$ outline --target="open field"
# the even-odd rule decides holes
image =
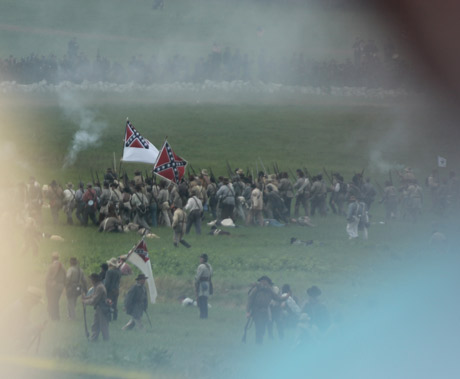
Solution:
[[[191,248],[173,248],[171,229],[157,227],[152,231],[161,238],[146,240],[159,295],[157,304],[148,306],[152,327],[125,333],[120,330],[129,317],[121,310],[125,292],[135,282],[133,277],[122,278],[118,321],[110,325],[111,343],[87,343],[84,333],[82,308],[79,304],[76,321],[66,320],[66,296],[61,297],[61,322],[49,322],[41,338],[39,351],[16,351],[14,337],[0,342],[0,365],[6,377],[217,378],[285,378],[298,377],[365,378],[452,377],[458,358],[458,272],[459,220],[457,207],[452,207],[442,216],[431,210],[431,199],[426,189],[422,217],[414,224],[400,219],[386,223],[379,195],[372,208],[369,239],[348,241],[345,218],[331,214],[313,217],[314,228],[296,226],[253,228],[238,223],[229,236],[210,236],[205,224],[203,236],[187,235]],[[91,170],[101,175],[121,154],[126,118],[159,149],[166,135],[175,152],[188,161],[195,170],[211,168],[216,176],[227,175],[226,162],[251,173],[261,169],[261,159],[271,172],[275,163],[284,172],[306,167],[313,174],[339,171],[348,182],[357,171],[383,185],[391,168],[394,182],[398,184],[396,171],[410,165],[422,186],[440,156],[447,158],[448,168],[439,170],[443,179],[460,165],[458,118],[450,113],[443,97],[397,93],[393,96],[327,96],[334,88],[320,88],[304,93],[302,88],[280,88],[275,83],[206,83],[195,87],[185,83],[166,83],[153,90],[71,90],[66,82],[53,91],[41,90],[48,84],[0,86],[0,255],[3,269],[0,278],[0,304],[9,305],[30,285],[44,288],[44,277],[53,251],[59,251],[66,268],[70,257],[77,256],[86,274],[99,271],[99,264],[127,252],[140,237],[135,233],[101,234],[94,227],[66,226],[63,212],[58,225],[53,225],[49,209],[44,207],[42,232],[62,236],[65,242],[42,239],[38,256],[19,254],[25,238],[22,221],[17,217],[21,204],[15,190],[33,174],[42,185],[56,180],[61,184],[91,181]],[[325,10],[304,5],[284,6],[280,2],[188,0],[167,1],[163,12],[152,10],[152,0],[1,0],[0,5],[0,58],[55,54],[60,58],[66,54],[69,40],[75,37],[81,50],[92,62],[98,54],[126,65],[133,55],[147,61],[154,55],[164,63],[175,54],[189,57],[192,62],[211,53],[215,46],[255,56],[264,52],[286,62],[294,52],[304,53],[307,60],[352,59],[352,44],[356,37],[375,39],[380,46],[392,32],[379,27],[383,22],[372,10]],[[287,330],[285,340],[264,341],[262,349],[255,348],[253,326],[249,331],[247,344],[241,344],[248,288],[261,275],[268,275],[278,287],[288,282],[301,305],[306,300],[306,288],[316,284],[336,326],[332,332],[302,349],[295,348],[297,330]],[[202,322],[195,307],[181,307],[179,298],[193,295],[193,279],[200,254],[206,252],[214,269],[215,294],[211,299],[210,319]],[[448,243],[440,249],[429,242],[434,229],[445,233]],[[37,323],[47,318],[46,304],[36,307],[31,318]],[[314,241],[309,247],[290,246],[290,237]],[[130,177],[135,169],[150,170],[148,165],[122,164]],[[246,91],[232,90],[232,86],[249,87]],[[88,308],[88,323],[92,322],[93,310]]]
[[[111,345],[88,345],[84,338],[81,312],[76,322],[63,321],[48,326],[43,335],[39,358],[74,361],[54,369],[71,377],[78,371],[90,376],[98,371],[118,367],[128,371],[119,373],[123,378],[131,369],[173,377],[234,377],[240,375],[240,370],[251,370],[259,358],[283,348],[288,350],[295,342],[295,332],[291,330],[282,344],[270,343],[265,350],[255,354],[251,329],[247,347],[240,344],[244,321],[244,306],[249,285],[261,275],[268,274],[278,286],[288,282],[301,303],[306,298],[305,289],[314,284],[323,288],[322,296],[339,328],[348,332],[357,316],[369,319],[387,303],[388,293],[393,294],[395,283],[410,283],[421,274],[415,268],[423,267],[438,255],[427,245],[433,228],[441,228],[450,238],[450,252],[456,251],[456,215],[452,209],[446,219],[428,212],[430,202],[427,195],[424,217],[416,225],[401,221],[383,225],[383,208],[375,203],[369,241],[347,241],[344,218],[330,215],[326,218],[314,217],[315,229],[292,226],[281,228],[246,228],[242,226],[230,230],[231,236],[195,236],[193,231],[187,239],[192,245],[191,249],[173,249],[171,231],[162,227],[153,231],[161,238],[147,241],[159,294],[158,304],[148,308],[154,325],[144,333],[123,334],[119,329],[127,319],[124,314],[111,328]],[[3,166],[10,166],[2,180],[3,186],[25,180],[33,173],[44,184],[54,178],[63,184],[69,181],[90,180],[89,168],[102,172],[110,165],[113,150],[119,158],[125,118],[127,114],[140,132],[159,147],[166,134],[176,152],[188,160],[196,169],[212,167],[216,175],[226,174],[225,160],[237,167],[254,169],[259,157],[268,165],[276,161],[282,170],[306,166],[315,174],[323,168],[342,172],[347,180],[356,172],[363,169],[375,180],[383,182],[389,174],[381,167],[411,165],[421,180],[434,165],[436,155],[442,151],[453,165],[459,154],[448,143],[453,136],[430,129],[430,118],[406,117],[406,113],[397,109],[410,109],[414,104],[375,103],[324,101],[299,101],[296,105],[278,102],[228,103],[151,103],[111,99],[77,102],[84,114],[91,113],[98,124],[104,125],[97,144],[79,152],[75,163],[63,170],[63,163],[74,134],[82,125],[67,116],[67,107],[58,99],[43,98],[35,104],[24,96],[20,101],[6,100],[0,109],[4,122],[1,128],[5,144]],[[27,279],[23,284],[41,286],[51,251],[59,250],[65,263],[72,256],[77,256],[87,274],[97,271],[100,262],[127,252],[137,239],[135,234],[111,235],[100,234],[93,228],[67,227],[61,214],[60,226],[53,226],[45,208],[44,232],[64,236],[66,243],[43,240],[38,258],[15,256],[11,273],[22,271]],[[215,295],[211,300],[210,321],[205,324],[198,321],[196,308],[181,308],[178,297],[193,295],[192,282],[198,255],[207,251],[215,271]],[[3,239],[3,257],[23,237],[18,227]],[[309,247],[289,246],[291,236],[315,242]],[[127,164],[123,167],[131,174],[135,168],[149,168],[143,165]],[[29,362],[33,374],[49,372]],[[122,293],[132,284],[132,278],[123,278]],[[45,308],[37,309],[36,319],[43,319]],[[65,315],[65,298],[60,302]],[[6,274],[4,286],[11,277]]]

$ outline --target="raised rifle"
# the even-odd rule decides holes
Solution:
[[[323,167],[323,171],[325,175],[332,186],[333,181],[332,183],[332,179],[329,175],[326,169]]]
[[[311,182],[312,177],[310,173],[306,167],[304,166],[303,170],[306,178],[308,178]]]
[[[92,184],[95,185],[95,182],[93,173],[93,169],[91,167],[90,171],[92,180]]]
[[[190,167],[195,178],[196,176],[197,178],[197,175],[192,165],[190,163],[189,165]]]
[[[101,183],[102,182],[100,182],[97,170],[95,171],[96,175],[97,182],[99,185],[100,187]]]
[[[227,167],[227,172],[229,176],[229,180],[232,180],[233,176],[233,172],[229,163],[227,159],[226,163]]]
[[[267,171],[260,157],[259,156],[259,160],[261,164],[264,174],[265,175],[267,175]]]
[[[213,173],[212,168],[209,169],[210,174],[210,178],[214,180],[215,183],[216,181],[216,179]]]

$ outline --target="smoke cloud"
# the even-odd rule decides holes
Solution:
[[[89,148],[97,145],[103,131],[107,126],[107,122],[97,119],[97,114],[85,105],[81,97],[82,95],[75,92],[63,91],[58,93],[59,95],[59,105],[67,119],[78,126],[78,129],[73,136],[72,141],[64,160],[63,168],[66,168],[74,164],[80,152]]]

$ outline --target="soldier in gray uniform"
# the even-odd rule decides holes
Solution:
[[[94,320],[91,329],[91,334],[90,341],[97,341],[100,333],[106,342],[109,338],[109,331],[108,314],[110,314],[110,308],[107,303],[107,293],[104,285],[101,281],[100,274],[94,273],[89,276],[93,285],[93,290],[91,296],[82,296],[82,304],[95,306]]]
[[[168,227],[171,227],[172,215],[171,216],[170,204],[169,199],[170,199],[166,181],[161,181],[160,184],[160,190],[158,196],[158,202],[161,212],[161,219],[164,225]]]
[[[136,192],[132,195],[131,200],[131,206],[133,210],[134,215],[133,222],[141,227],[146,229],[150,229],[150,227],[146,220],[148,201],[146,195],[142,192],[142,188],[140,185],[136,185],[135,190]]]
[[[199,319],[208,319],[208,297],[213,294],[212,277],[212,273],[213,273],[211,265],[208,262],[208,255],[204,253],[200,255],[200,263],[197,269],[197,272],[195,276],[195,290],[197,301],[197,303],[200,313]]]
[[[87,285],[85,276],[83,270],[79,267],[77,259],[74,257],[70,257],[70,266],[66,274],[66,281],[65,285],[67,301],[68,316],[71,320],[75,319],[75,310],[77,298],[82,294],[86,293],[87,289]]]
[[[310,183],[308,177],[307,179],[301,169],[297,169],[296,171],[298,178],[296,182],[294,183],[293,187],[296,192],[295,199],[296,197],[294,208],[294,215],[297,219],[299,216],[299,210],[301,204],[304,209],[306,217],[309,215],[308,206],[308,200],[310,189]]]

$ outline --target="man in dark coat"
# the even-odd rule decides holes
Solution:
[[[105,289],[106,287],[107,296],[111,301],[113,312],[113,321],[117,321],[118,312],[117,305],[119,293],[119,289],[121,277],[121,273],[118,267],[118,260],[113,257],[107,263],[109,268],[106,274],[104,281]]]
[[[129,330],[133,329],[137,325],[141,330],[143,326],[141,319],[144,312],[146,312],[148,303],[147,302],[147,292],[145,286],[145,282],[147,278],[144,274],[140,274],[136,279],[136,284],[131,287],[126,296],[124,305],[127,313],[131,318],[128,322],[121,330]]]

